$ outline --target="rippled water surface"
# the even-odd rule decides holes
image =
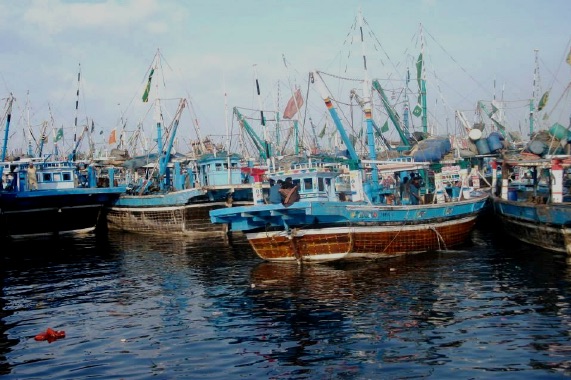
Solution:
[[[490,230],[476,229],[471,244],[464,249],[370,262],[298,265],[263,263],[242,239],[226,240],[219,237],[190,240],[116,234],[98,240],[94,236],[59,241],[11,243],[2,247],[0,310],[0,376],[9,379],[102,379],[183,378],[210,379],[411,379],[426,378],[491,379],[530,379],[565,378],[571,376],[571,267],[565,257],[508,242],[500,243]],[[49,327],[66,332],[66,337],[50,343],[33,339]]]

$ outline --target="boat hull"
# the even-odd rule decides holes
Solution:
[[[448,249],[466,243],[479,215],[487,202],[488,194],[482,193],[472,198],[451,203],[399,206],[358,204],[350,202],[298,202],[288,207],[280,205],[268,205],[245,207],[238,207],[222,210],[216,210],[210,213],[213,223],[228,223],[230,231],[242,230],[258,257],[268,261],[320,262],[347,259],[374,259]]]
[[[541,204],[525,201],[511,201],[502,199],[498,197],[493,197],[493,203],[494,213],[500,221],[504,231],[515,239],[528,244],[548,250],[571,255],[571,204],[564,203],[556,204]]]
[[[120,194],[120,190],[114,188],[78,189],[54,190],[19,192],[4,192],[0,194],[0,229],[2,237],[17,239],[33,237],[46,237],[62,235],[87,233],[95,231],[103,220],[102,218],[104,207],[112,203]]]
[[[439,222],[423,223],[408,225],[389,225],[383,224],[366,226],[332,227],[309,229],[293,229],[288,233],[281,231],[246,233],[247,238],[257,255],[261,258],[268,261],[292,261],[321,262],[345,259],[378,259],[446,249],[464,244],[468,239],[476,221],[476,215],[471,215],[467,217]]]
[[[220,233],[221,235],[227,231],[227,226],[211,224],[209,214],[211,210],[227,207],[224,202],[210,202],[175,206],[153,207],[109,207],[106,211],[107,228],[110,230],[143,234],[167,234],[190,235]]]

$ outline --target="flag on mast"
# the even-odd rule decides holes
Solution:
[[[112,144],[116,143],[116,131],[117,130],[113,129],[110,134],[108,141],[108,144]]]
[[[323,128],[319,134],[318,136],[319,138],[323,138],[324,134],[325,136],[327,124],[326,123],[323,127]]]
[[[63,138],[63,128],[59,128],[54,138],[54,142],[57,142]]]
[[[300,89],[297,89],[294,95],[290,98],[284,111],[283,118],[286,119],[292,119],[299,110],[303,104],[303,100]]]
[[[142,101],[144,102],[148,102],[148,98],[150,90],[151,83],[153,74],[154,74],[154,68],[151,70],[149,74],[148,80],[144,93],[142,97]]]
[[[387,120],[381,128],[381,132],[383,132],[384,133],[389,131],[388,120]]]
[[[540,111],[546,106],[549,96],[549,91],[546,91],[542,96],[539,102],[538,109],[538,111]]]

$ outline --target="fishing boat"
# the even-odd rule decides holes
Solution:
[[[175,160],[171,157],[172,146],[182,111],[186,105],[185,99],[181,99],[166,142],[162,134],[162,119],[157,121],[158,144],[157,153],[144,158],[129,160],[124,164],[128,169],[127,180],[129,184],[127,192],[116,199],[106,210],[107,226],[109,230],[144,233],[161,233],[184,232],[187,218],[187,211],[190,212],[192,200],[204,195],[205,191],[196,186],[192,178],[192,171],[188,171],[183,162]],[[144,165],[137,164],[138,161]]]
[[[541,157],[531,154],[517,154],[498,159],[494,164],[494,171],[501,170],[500,181],[494,185],[497,189],[491,197],[494,213],[506,233],[519,241],[556,252],[571,255],[571,196],[568,189],[571,184],[571,155],[556,155],[549,157]]]
[[[200,154],[181,155],[173,152],[176,135],[182,114],[189,102],[183,98],[179,99],[178,107],[170,124],[166,126],[163,117],[166,113],[161,109],[163,101],[158,95],[154,101],[157,142],[156,152],[126,160],[123,165],[127,172],[128,191],[116,199],[106,210],[107,229],[142,234],[173,234],[192,235],[204,233],[225,232],[221,226],[210,223],[209,211],[217,208],[226,207],[231,204],[251,204],[252,195],[251,184],[244,180],[243,163],[240,156],[214,148],[208,151],[201,142],[202,150]],[[148,99],[149,88],[153,73],[161,67],[161,53],[156,53],[149,77],[149,83],[142,98],[144,102]]]
[[[245,177],[241,159],[238,155],[219,152],[215,154],[205,154],[197,159],[179,158],[165,165],[159,172],[169,173],[167,175],[153,174],[155,167],[152,163],[141,169],[144,173],[129,187],[127,192],[119,197],[107,210],[107,224],[109,229],[123,232],[161,234],[170,233],[186,235],[193,235],[205,233],[222,233],[226,231],[220,226],[211,224],[208,211],[233,205],[253,204],[252,186]],[[169,178],[169,185],[161,187],[159,178]]]
[[[551,88],[544,92],[539,87],[534,87],[534,98],[530,100],[529,139],[519,150],[506,150],[493,164],[494,171],[500,174],[494,176],[493,193],[491,199],[495,218],[500,222],[504,232],[521,242],[555,252],[571,255],[571,196],[569,192],[571,183],[571,121],[566,128],[559,121],[563,115],[569,115],[568,104],[561,100],[568,99],[571,84],[567,83],[559,98],[552,106],[548,103],[549,95],[555,89]],[[539,72],[537,49],[535,49],[536,60],[535,75]],[[571,52],[566,55],[566,63],[571,64]],[[558,119],[551,119],[554,114]],[[541,98],[535,99],[540,94]]]
[[[54,159],[54,154],[42,155],[42,149],[45,138],[42,138],[39,153],[35,154],[30,145],[28,155],[8,158],[8,140],[13,101],[15,99],[11,95],[6,102],[6,122],[0,164],[0,238],[17,239],[21,238],[52,237],[93,232],[102,225],[104,208],[125,191],[126,187],[119,184],[117,172],[113,167],[103,168],[87,161],[71,160],[67,159],[61,160]]]
[[[127,188],[123,185],[118,185],[115,179],[115,172],[113,168],[106,169],[106,181],[102,181],[103,175],[97,172],[95,166],[69,161],[46,161],[25,159],[27,160],[4,162],[0,163],[0,170],[3,179],[0,194],[0,225],[1,237],[17,239],[22,238],[76,234],[93,232],[102,225],[104,209],[120,196]],[[37,187],[30,188],[30,175],[36,176]],[[30,166],[35,168],[35,174],[29,174]],[[102,183],[106,183],[106,187],[101,187]]]
[[[457,199],[448,201],[424,195],[422,204],[407,204],[397,200],[397,188],[378,188],[375,204],[366,198],[360,170],[351,171],[353,189],[350,201],[343,200],[343,193],[335,190],[335,178],[342,173],[321,165],[308,163],[308,165],[266,174],[276,180],[291,177],[295,185],[299,186],[300,200],[288,206],[281,204],[270,204],[236,207],[214,210],[210,212],[212,222],[227,224],[230,231],[244,231],[249,242],[260,258],[270,261],[318,262],[344,259],[363,258],[372,259],[446,249],[466,243],[474,226],[478,214],[484,206],[488,197],[486,192],[469,191]],[[428,163],[382,162],[381,173],[410,173],[428,174]]]
[[[258,257],[270,261],[320,262],[347,259],[375,259],[451,248],[466,243],[475,224],[477,216],[484,207],[489,196],[487,192],[472,191],[466,186],[456,199],[444,197],[442,173],[436,173],[430,169],[430,162],[405,161],[402,157],[391,161],[376,161],[371,113],[366,111],[369,140],[369,159],[363,159],[357,154],[332,102],[331,97],[318,72],[314,71],[312,75],[349,154],[349,173],[351,190],[348,198],[335,188],[336,178],[343,173],[334,166],[312,161],[276,171],[269,171],[266,175],[276,181],[290,179],[299,194],[299,201],[290,204],[268,204],[212,210],[210,214],[212,223],[228,225],[228,231],[243,231]],[[405,177],[418,179],[425,184],[416,194],[422,199],[415,202],[412,195],[405,196],[398,182]],[[383,177],[392,176],[395,181],[386,188],[383,184]],[[467,182],[465,175],[460,187]]]

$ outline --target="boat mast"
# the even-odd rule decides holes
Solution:
[[[408,94],[408,88],[410,80],[410,71],[408,67],[407,68],[406,76],[405,80],[404,101],[403,119],[403,123],[407,133],[408,136],[409,134],[409,114],[410,108]]]
[[[365,115],[367,126],[367,136],[369,152],[369,158],[374,161],[376,157],[373,124],[372,113],[372,103],[371,98],[372,94],[371,87],[371,81],[368,75],[367,64],[363,31],[363,19],[361,10],[359,7],[358,16],[358,22],[360,35],[363,60],[364,77],[363,84],[363,108]],[[372,171],[372,180],[373,184],[378,184],[378,172],[376,164],[372,163],[371,165]]]
[[[350,158],[353,162],[352,164],[353,168],[358,167],[360,161],[358,156],[352,144],[351,140],[344,129],[338,114],[332,102],[332,97],[325,84],[320,74],[316,69],[311,74],[310,80],[314,81],[317,86],[320,93],[341,137],[344,143],[349,154]]]
[[[254,64],[254,72],[256,88],[260,111],[261,124],[262,124],[264,140],[264,146],[267,164],[269,168],[270,162],[270,156],[271,158],[270,149],[268,131],[266,124],[265,117],[264,118],[262,103],[260,89],[257,72],[257,66],[258,65]]]
[[[223,81],[224,91],[224,108],[225,122],[226,136],[226,140],[225,147],[226,145],[227,163],[227,182],[231,184],[231,163],[230,156],[231,158],[230,147],[230,133],[228,119],[228,102],[226,88],[225,84],[225,80]]]
[[[71,157],[71,160],[74,161],[76,160],[77,148],[77,130],[78,108],[79,98],[80,84],[81,66],[80,63],[78,68],[77,85],[76,97],[75,108],[74,129],[74,141],[73,146],[74,146]]]
[[[225,82],[224,80],[224,111],[225,119],[226,139],[226,150],[229,154],[230,150],[230,132],[228,120],[228,100],[227,93],[226,89]]]
[[[51,107],[48,103],[48,108],[50,116],[50,124],[52,132],[53,140],[53,153],[56,160],[59,159],[58,142],[63,136],[63,125],[61,131],[61,135],[58,130],[55,129],[53,114],[51,108]]]
[[[43,150],[45,142],[47,139],[47,132],[48,122],[46,121],[44,121],[42,125],[40,140],[39,148],[38,149],[38,153],[37,157],[41,158],[43,154]]]
[[[423,62],[424,52],[424,40],[423,33],[422,24],[420,24],[420,31],[421,51],[420,55],[417,61],[417,72],[419,81],[420,89],[420,93],[422,109],[422,124],[423,132],[426,133],[428,132],[427,114],[426,87],[426,73]]]
[[[182,112],[186,105],[186,99],[182,98],[179,103],[179,105],[174,117],[173,125],[170,131],[170,137],[166,147],[164,155],[159,155],[160,164],[159,169],[159,174],[160,178],[168,175],[168,163],[171,157],[171,152],[175,139],[175,138]],[[161,187],[165,186],[162,180],[161,182]]]
[[[4,140],[1,161],[4,162],[6,158],[7,148],[8,139],[9,135],[9,130],[11,118],[12,111],[12,107],[14,98],[12,93],[11,92],[7,100],[6,122]]]
[[[28,134],[28,156],[31,157],[35,156],[33,150],[33,146],[32,144],[33,134],[31,129],[30,118],[29,95],[29,91],[27,91],[26,106],[26,114]]]
[[[530,99],[530,122],[529,137],[531,137],[534,131],[534,126],[537,119],[536,109],[535,108],[535,104],[539,96],[541,90],[540,85],[539,66],[538,53],[539,49],[534,49],[535,59],[535,66],[534,71],[533,84],[532,99]]]

